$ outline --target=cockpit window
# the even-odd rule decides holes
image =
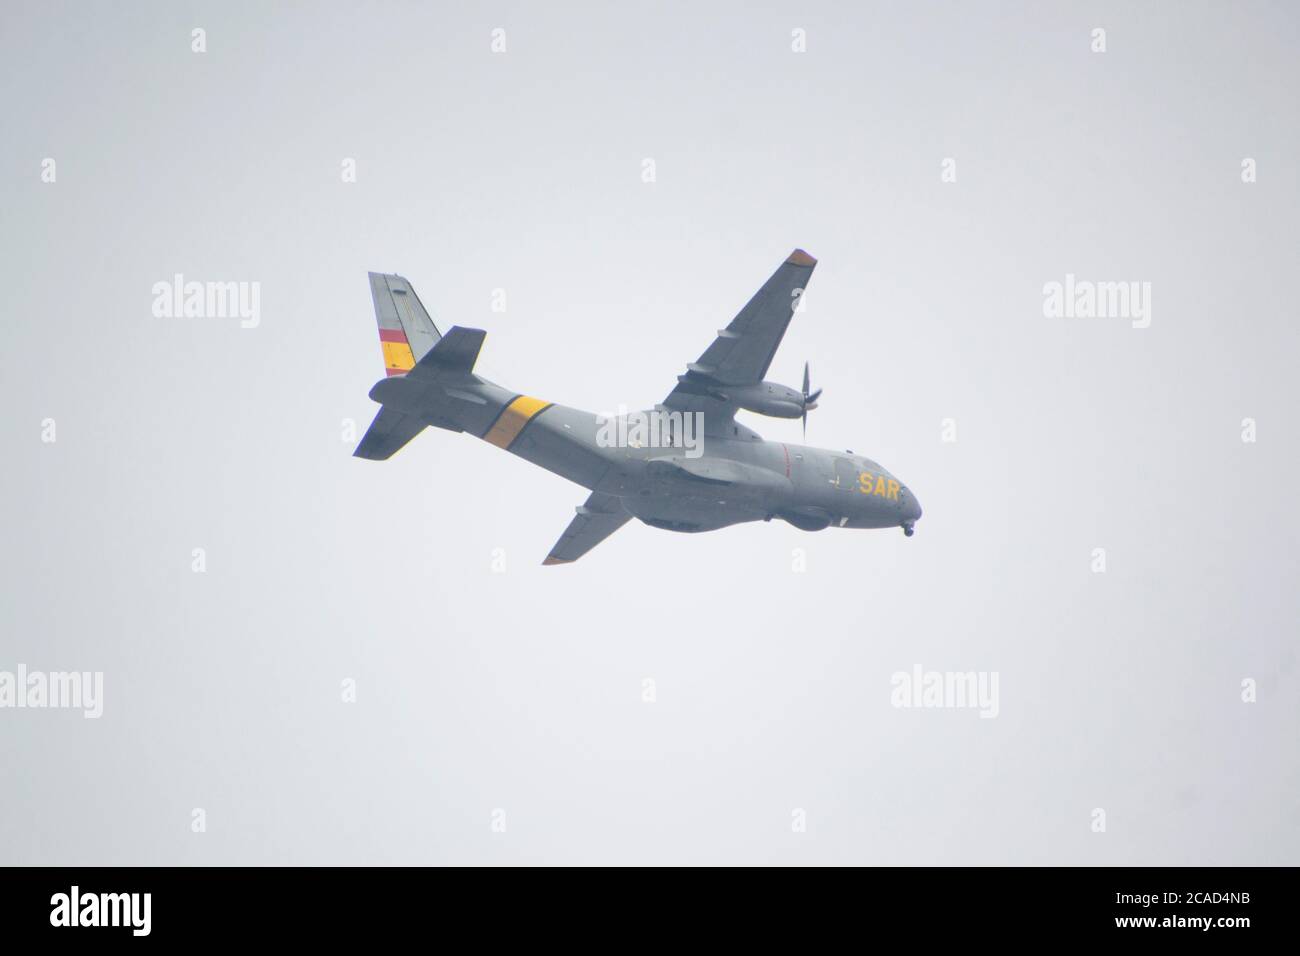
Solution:
[[[859,470],[857,464],[845,458],[836,458],[834,462],[834,485],[841,491],[853,491],[857,489]]]
[[[859,457],[858,459],[863,470],[870,472],[874,475],[882,475],[888,478],[894,477],[889,472],[877,463],[869,459]]]

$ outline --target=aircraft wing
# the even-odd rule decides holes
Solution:
[[[577,560],[624,525],[631,517],[625,510],[617,497],[597,492],[593,492],[584,504],[576,509],[576,515],[544,561],[544,565],[567,563]]]
[[[686,412],[705,411],[706,428],[711,419],[730,421],[737,406],[710,395],[710,388],[722,385],[756,384],[763,381],[817,261],[801,249],[796,249],[759,290],[695,363],[691,363],[663,404],[666,408]]]

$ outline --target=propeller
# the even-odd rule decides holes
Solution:
[[[802,390],[803,402],[803,413],[802,418],[804,439],[806,439],[807,415],[808,411],[816,408],[818,400],[823,391],[820,387],[814,392],[810,393],[810,371],[809,364],[806,360],[804,370]]]

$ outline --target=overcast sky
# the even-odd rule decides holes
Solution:
[[[1283,3],[1082,3],[250,4],[8,4],[0,37],[0,280],[3,284],[0,670],[103,672],[102,717],[70,709],[0,709],[0,864],[481,863],[1295,864],[1300,861],[1297,436],[1297,10]],[[652,406],[796,245],[821,261],[769,376],[797,387],[805,359],[824,395],[808,426],[808,443],[866,454],[905,481],[926,508],[913,539],[896,530],[800,532],[778,521],[686,536],[632,523],[573,566],[540,565],[587,492],[472,437],[430,430],[387,463],[351,458],[383,369],[366,271],[405,274],[438,323],[487,329],[479,370],[507,388],[591,411]],[[260,284],[258,319],[156,317],[153,285],[174,278]],[[894,707],[892,675],[914,670],[997,674],[998,709]],[[1145,316],[1049,317],[1044,286],[1073,281],[1150,284]],[[766,438],[800,442],[799,422],[741,415]]]

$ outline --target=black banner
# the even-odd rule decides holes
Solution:
[[[399,937],[413,930],[445,932],[449,941],[466,928],[528,931],[539,941],[560,937],[652,939],[674,927],[697,923],[712,934],[797,942],[849,933],[867,939],[916,934],[917,942],[1105,938],[1180,945],[1200,940],[1231,946],[1237,941],[1287,934],[1294,871],[1287,869],[1204,868],[948,869],[825,869],[792,873],[757,870],[654,870],[593,877],[579,868],[551,875],[436,869],[240,868],[12,868],[1,870],[0,918],[7,941],[74,937],[78,943],[147,940],[219,942],[285,938],[331,944]]]

